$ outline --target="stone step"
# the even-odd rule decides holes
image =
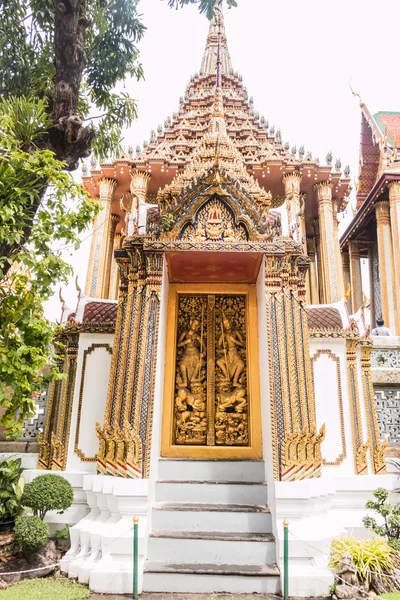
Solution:
[[[246,564],[250,563],[256,565],[271,564],[276,561],[276,553],[275,538],[271,533],[209,532],[159,531],[153,530],[150,535],[148,545],[148,561],[164,561],[166,557],[172,563],[201,563],[205,558],[212,563],[223,564]]]
[[[159,468],[158,477],[161,480],[165,480],[186,481],[190,480],[207,481],[234,481],[263,482],[265,479],[265,464],[264,460],[215,460],[193,459],[164,459],[159,459],[158,468]]]
[[[144,592],[162,592],[189,593],[199,589],[203,593],[221,592],[239,594],[276,594],[280,592],[280,577],[278,567],[274,564],[255,565],[251,564],[224,564],[202,563],[192,564],[155,561],[146,561],[144,569]]]
[[[186,503],[163,502],[153,505],[152,527],[156,530],[183,531],[207,531],[265,533],[271,532],[271,515],[268,507],[262,505],[228,504]]]
[[[255,482],[221,481],[217,480],[203,481],[198,481],[194,480],[181,482],[164,480],[156,482],[155,497],[156,503],[163,502],[184,502],[226,504],[247,504],[267,505],[268,501],[267,486],[265,482],[253,483]]]

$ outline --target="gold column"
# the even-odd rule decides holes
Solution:
[[[310,296],[310,304],[319,304],[318,276],[317,272],[316,251],[316,242],[315,238],[309,237],[307,240],[307,253],[310,259],[310,265],[309,270],[307,276],[309,282]]]
[[[339,231],[339,225],[338,212],[340,203],[337,199],[333,199],[333,212],[334,234],[334,239],[338,243],[335,243],[336,257],[336,268],[338,276],[338,291],[339,299],[343,298],[345,292],[344,287],[344,283],[342,261],[342,257],[339,240],[340,240]]]
[[[39,449],[38,464],[37,469],[50,469],[52,460],[52,447],[51,445],[52,437],[56,431],[57,427],[60,408],[60,402],[62,389],[63,379],[54,379],[49,383],[47,414],[43,433],[38,435]],[[55,343],[54,349],[56,354],[55,361],[56,365],[56,369],[60,374],[64,372],[65,355],[64,354],[64,346],[60,346],[60,343]],[[60,335],[56,335],[55,342],[60,341]]]
[[[372,379],[371,372],[371,363],[370,359],[373,346],[371,339],[360,340],[361,352],[361,363],[364,401],[368,431],[370,453],[373,470],[375,474],[381,474],[386,473],[385,451],[387,446],[387,439],[382,444],[380,439]]]
[[[133,236],[125,240],[123,251],[118,254],[118,262],[121,269],[121,282],[109,388],[103,428],[98,424],[96,428],[100,443],[100,448],[97,458],[97,467],[100,472],[127,477],[140,478],[149,476],[152,425],[160,298],[163,263],[163,253],[143,251],[143,236]]]
[[[109,295],[110,299],[117,300],[118,298],[119,276],[119,271],[118,264],[114,256],[114,252],[119,249],[120,249],[122,236],[121,237],[121,233],[114,234],[113,243],[112,255],[111,262],[111,271],[109,289]]]
[[[381,306],[382,316],[385,321],[385,325],[390,328],[393,335],[400,334],[400,330],[397,326],[396,312],[397,314],[396,292],[397,282],[395,278],[394,261],[389,209],[389,203],[386,201],[376,203],[375,208],[377,224],[377,239],[378,245],[379,267],[381,299]]]
[[[314,184],[314,188],[317,192],[318,208],[321,252],[325,295],[324,299],[325,303],[329,304],[339,301],[343,296],[342,270],[338,271],[338,253],[339,239],[336,232],[336,227],[334,223],[334,213],[332,197],[332,190],[333,184],[328,181]]]
[[[351,294],[350,266],[349,255],[347,249],[342,252],[343,277],[345,289],[345,295],[347,303],[347,307],[349,314],[353,314]]]
[[[369,278],[370,300],[370,315],[371,331],[376,321],[375,301],[374,286],[373,260],[373,248],[370,246],[368,250],[368,264]]]
[[[364,443],[361,413],[357,367],[357,348],[360,342],[358,337],[346,338],[346,355],[348,384],[350,407],[353,447],[353,452],[355,472],[358,476],[368,474],[367,452],[369,447],[368,442]]]
[[[318,433],[316,423],[315,406],[309,346],[309,335],[305,302],[305,271],[309,263],[301,261],[302,251],[300,245],[296,248],[285,247],[285,256],[277,264],[276,256],[265,255],[265,281],[268,341],[269,345],[270,399],[272,423],[274,475],[275,480],[291,481],[319,477],[322,463],[321,446],[325,433],[324,425]]]
[[[357,241],[350,241],[348,245],[349,249],[350,287],[351,285],[351,302],[353,314],[357,312],[363,303],[362,278],[361,273],[360,249]]]
[[[321,240],[320,232],[319,219],[314,219],[313,223],[315,234],[316,253],[317,259],[318,286],[318,295],[320,304],[325,304],[325,289],[323,261],[322,255]]]
[[[110,283],[112,267],[113,260],[114,244],[114,239],[116,227],[120,219],[119,215],[112,214],[110,217],[109,238],[108,248],[105,265],[104,286],[103,298],[111,298],[110,291]]]
[[[394,264],[395,281],[398,283],[400,279],[400,181],[393,181],[388,184],[389,192],[390,216],[392,239]],[[400,292],[397,285],[395,289],[396,299],[395,310],[396,334],[400,335]]]
[[[139,231],[139,210],[140,202],[145,203],[148,183],[152,177],[149,173],[142,171],[134,171],[131,175],[131,180],[130,189],[132,197],[132,201],[129,219],[129,227],[130,229],[127,235],[136,235],[145,231]]]
[[[109,277],[109,271],[107,271],[107,260],[109,256],[110,237],[109,233],[111,226],[111,206],[113,194],[116,184],[115,180],[108,179],[104,179],[99,182],[100,187],[99,202],[102,208],[94,221],[89,263],[85,288],[85,295],[98,298],[107,298],[107,289],[106,283]]]
[[[282,178],[285,189],[286,202],[288,218],[289,236],[302,244],[301,217],[300,186],[302,179],[301,173],[296,172],[285,174]]]

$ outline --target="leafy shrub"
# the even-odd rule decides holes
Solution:
[[[372,510],[382,517],[383,522],[380,526],[374,517],[369,516],[363,517],[363,523],[366,528],[383,537],[387,537],[389,544],[396,550],[400,550],[400,504],[394,505],[387,502],[389,491],[384,488],[379,488],[372,492],[377,501],[368,501],[366,504],[366,508]]]
[[[69,532],[70,526],[69,524],[66,524],[64,528],[56,530],[55,533],[54,538],[55,536],[56,540],[69,540],[70,538]]]
[[[53,474],[45,474],[37,477],[31,482],[26,485],[22,499],[23,505],[32,509],[35,515],[43,519],[48,511],[54,510],[61,514],[72,505],[73,497],[73,490],[71,484],[61,476]]]
[[[380,574],[388,573],[392,571],[395,565],[395,553],[393,549],[385,539],[377,537],[366,539],[362,539],[350,536],[348,537],[343,537],[333,540],[331,546],[331,553],[329,566],[337,570],[342,557],[343,553],[349,553],[357,570],[357,575],[360,582],[365,582],[369,584],[371,580],[371,571]]]
[[[0,462],[0,521],[5,522],[10,521],[20,515],[23,510],[21,500],[24,489],[24,479],[22,476],[23,469],[21,466],[21,459],[4,460]]]
[[[30,515],[32,516],[25,516],[17,517],[14,532],[16,544],[24,549],[29,551],[36,550],[42,546],[47,541],[49,534],[49,526],[40,519],[40,517]]]

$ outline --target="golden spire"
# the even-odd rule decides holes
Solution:
[[[222,8],[222,2],[219,2],[214,9],[214,15],[210,22],[209,30],[207,39],[206,46],[201,65],[200,74],[203,75],[208,75],[214,73],[216,70],[216,66],[218,39],[218,31],[220,34],[220,48],[221,52],[220,56],[222,73],[226,75],[230,75],[232,71],[232,66],[227,44],[227,40],[224,26],[224,22]]]

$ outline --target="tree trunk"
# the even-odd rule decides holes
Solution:
[[[91,144],[94,138],[94,132],[91,127],[84,127],[77,113],[79,94],[83,71],[86,63],[86,58],[84,48],[85,32],[89,22],[84,18],[85,0],[54,0],[55,14],[54,46],[55,64],[55,89],[53,109],[53,126],[50,130],[46,146],[54,151],[58,159],[65,161],[67,169],[72,170],[76,169],[79,163],[79,159],[89,156],[91,152]]]

